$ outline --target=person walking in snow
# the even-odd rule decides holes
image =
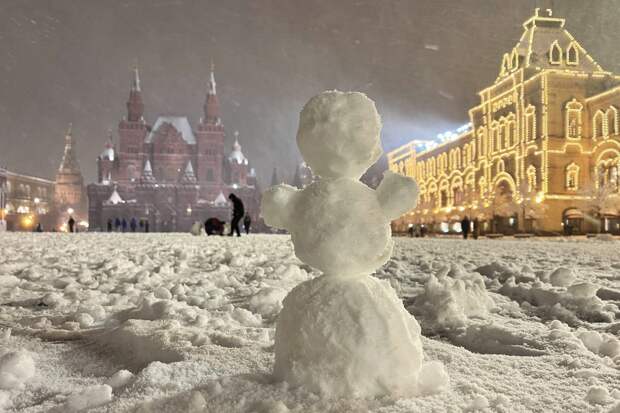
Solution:
[[[126,219],[124,217],[121,222],[121,226],[123,234],[125,232],[126,232],[128,224]]]
[[[72,233],[74,232],[75,226],[75,220],[71,215],[67,223],[68,223],[69,232]]]
[[[463,237],[466,240],[470,231],[470,221],[468,217],[466,215],[461,222],[461,226]]]
[[[479,236],[479,222],[478,218],[475,218],[473,222],[473,234],[472,234],[474,239],[477,240]]]
[[[121,222],[119,218],[117,217],[115,220],[115,228],[116,232],[119,232],[121,226]]]
[[[149,219],[145,220],[144,227],[145,233],[149,233],[149,220],[147,220]]]
[[[43,229],[41,223],[38,223],[35,229],[35,232],[39,232],[39,233],[43,232]]]
[[[251,222],[252,222],[251,218],[249,214],[246,214],[243,221],[244,228],[247,236],[250,232]]]
[[[137,226],[137,222],[135,218],[136,217],[132,217],[130,221],[130,226],[131,232],[136,232]]]
[[[109,220],[108,218],[107,225],[107,230],[108,232],[112,232],[113,228],[113,222],[111,218]]]
[[[231,222],[229,236],[233,236],[233,233],[236,231],[238,237],[240,237],[239,223],[243,218],[245,214],[244,205],[241,199],[232,193],[228,197],[233,204],[233,209],[232,220]]]

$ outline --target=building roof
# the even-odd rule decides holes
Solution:
[[[121,197],[118,192],[116,188],[115,187],[110,197],[105,203],[115,205],[121,203],[125,203],[125,202]]]
[[[196,144],[196,140],[192,129],[187,117],[181,116],[161,116],[157,118],[157,119],[150,132],[147,136],[145,142],[148,143],[152,143],[157,132],[159,128],[165,124],[169,124],[175,128],[180,134],[181,132],[182,137],[187,144]]]
[[[498,80],[518,69],[529,68],[540,70],[547,69],[558,69],[585,72],[604,72],[603,68],[596,62],[565,28],[565,19],[553,17],[552,12],[548,9],[545,16],[541,15],[537,8],[535,14],[523,24],[524,31],[519,41],[514,48],[503,56]],[[571,47],[576,51],[577,61],[568,62],[568,52]],[[554,48],[557,49],[559,60],[554,62],[552,58],[551,53]]]

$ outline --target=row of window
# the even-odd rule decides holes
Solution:
[[[579,64],[579,48],[576,42],[572,42],[565,50],[561,47],[558,41],[556,39],[550,46],[548,55],[549,63],[553,65],[561,65],[563,62],[570,66],[575,66]],[[506,53],[504,55],[502,61],[500,76],[504,76],[508,73],[518,70],[524,57],[520,55],[515,47],[510,54]]]

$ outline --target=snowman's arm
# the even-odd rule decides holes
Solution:
[[[261,214],[266,224],[272,227],[282,229],[287,229],[289,225],[291,213],[293,208],[293,200],[295,196],[299,191],[293,187],[285,184],[279,184],[281,185],[272,186],[263,193],[261,203]]]
[[[418,194],[418,187],[415,181],[411,178],[394,173],[390,171],[386,171],[382,181],[377,189],[377,196],[380,204],[383,208],[384,213],[388,219],[392,220],[401,216],[405,213],[415,208],[417,204]]]

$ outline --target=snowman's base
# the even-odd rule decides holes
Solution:
[[[388,283],[369,276],[355,277],[343,277],[324,276],[301,283],[285,298],[276,328],[274,374],[277,379],[284,380],[295,386],[299,385],[327,397],[371,397],[381,395],[407,397],[429,392],[429,387],[440,388],[447,384],[447,376],[440,363],[430,363],[423,367],[423,355],[420,337],[420,328],[414,317],[407,312],[394,291]],[[420,383],[420,376],[424,376],[425,383]]]

